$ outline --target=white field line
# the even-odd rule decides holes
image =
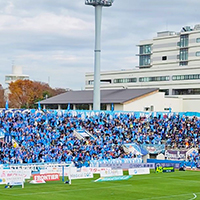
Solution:
[[[185,193],[187,194],[172,195],[167,196],[155,197],[147,198],[137,199],[140,200],[144,200],[159,199],[167,199],[172,197],[187,196],[192,195],[189,193]],[[195,194],[196,193],[193,193],[194,197],[188,200],[193,200],[197,198],[197,195],[195,195],[198,194],[200,194],[200,192],[197,193]]]
[[[188,200],[193,200],[197,198],[197,195],[194,193],[193,192],[194,197]]]

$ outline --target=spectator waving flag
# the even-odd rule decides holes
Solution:
[[[6,100],[5,109],[8,110],[9,109],[8,100]]]
[[[111,111],[114,111],[114,104],[112,102],[111,107]]]
[[[70,110],[70,103],[68,103],[67,110]]]
[[[38,110],[41,110],[41,105],[39,100],[38,105]]]

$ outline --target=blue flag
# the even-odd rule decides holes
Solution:
[[[114,111],[114,104],[112,102],[111,107],[111,111]]]
[[[70,103],[68,103],[67,111],[68,110],[70,110]]]
[[[9,109],[8,100],[6,100],[5,109],[8,110]]]
[[[39,100],[38,105],[38,110],[41,110],[41,105]]]

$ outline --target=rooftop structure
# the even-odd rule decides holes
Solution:
[[[181,104],[182,106],[182,100],[178,98],[165,98],[164,94],[163,92],[159,92],[158,88],[144,88],[140,89],[117,89],[101,90],[101,110],[130,111],[165,111],[171,108],[175,112],[182,109]],[[70,91],[47,99],[40,102],[44,109],[50,109],[54,108],[72,110],[93,110],[92,104],[93,100],[92,90],[82,90],[78,91]],[[159,103],[155,102],[156,99]]]
[[[29,79],[29,75],[24,75],[22,72],[22,67],[20,66],[14,66],[13,64],[12,69],[12,74],[5,75],[5,82],[6,84],[10,84],[10,83],[20,79],[22,80],[27,79]]]

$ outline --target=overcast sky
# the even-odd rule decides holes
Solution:
[[[84,89],[85,83],[85,72],[94,72],[94,7],[84,5],[84,0],[0,0],[0,83],[5,87],[5,74],[12,74],[12,64],[23,67],[23,73],[29,75],[31,80],[49,83],[52,88],[70,88],[74,90]],[[192,27],[196,24],[200,24],[200,16],[199,12],[200,4],[200,0],[170,0],[166,1],[162,0],[115,0],[112,7],[107,8],[103,8],[102,25],[102,38],[101,47],[102,51],[101,58],[101,71],[131,69],[138,65],[138,59],[136,55],[138,51],[137,45],[140,40],[151,39],[156,36],[157,32],[168,30],[179,32],[183,26],[188,25]]]

